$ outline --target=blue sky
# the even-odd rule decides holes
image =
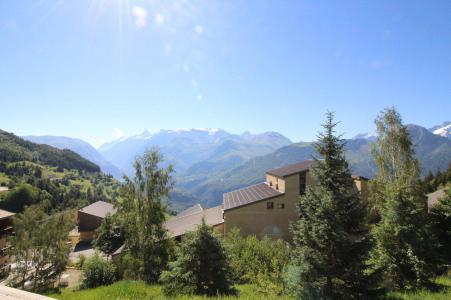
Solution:
[[[342,122],[339,129],[348,137],[359,133],[373,130],[373,119],[382,108],[393,105],[399,109],[406,123],[414,123],[429,127],[451,119],[451,1],[221,1],[80,0],[74,1],[4,0],[0,5],[0,128],[20,135],[33,134],[52,134],[82,138],[96,145],[122,135],[134,135],[146,129],[151,130],[200,127],[222,128],[233,133],[271,131],[277,131],[295,140],[313,140],[327,110],[333,110]]]

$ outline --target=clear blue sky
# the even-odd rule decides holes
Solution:
[[[348,136],[373,130],[373,119],[382,108],[393,105],[400,110],[406,123],[415,123],[428,127],[451,119],[451,1],[262,1],[222,1],[79,0],[75,1],[3,0],[0,4],[0,128],[18,134],[48,134],[80,137],[96,145],[121,134],[130,135],[149,130],[200,127],[218,127],[236,133],[248,130],[252,132],[277,131],[295,140],[313,140],[327,110],[333,110],[341,121],[340,130]]]

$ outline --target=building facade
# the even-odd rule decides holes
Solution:
[[[308,186],[315,186],[315,179],[312,175],[311,169],[316,162],[312,160],[308,160],[296,164],[288,165],[284,167],[267,171],[265,182],[247,187],[224,194],[223,201],[224,235],[226,234],[233,228],[239,228],[242,235],[255,235],[258,237],[269,236],[275,238],[281,238],[287,240],[291,240],[290,224],[299,220],[298,206],[299,196],[303,194]],[[360,192],[364,192],[365,186],[366,178],[359,176],[353,176],[356,190]]]
[[[89,242],[93,240],[95,233],[96,229],[100,226],[103,219],[109,214],[115,214],[116,210],[113,205],[113,204],[102,201],[98,201],[83,208],[78,211],[78,224],[79,240],[85,242]]]
[[[9,251],[10,245],[8,239],[13,233],[12,218],[15,214],[11,212],[4,210],[0,210],[0,275],[7,274],[9,271],[11,260],[9,255]]]

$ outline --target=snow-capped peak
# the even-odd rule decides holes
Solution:
[[[430,129],[433,133],[433,134],[438,135],[444,137],[451,138],[451,122],[446,122],[441,125],[436,126]]]
[[[354,139],[358,139],[375,140],[377,138],[377,134],[373,132],[366,132],[368,133],[363,133],[357,134],[357,135],[352,138]]]
[[[449,138],[451,138],[451,123],[449,124],[444,126],[433,131],[432,133],[438,135]]]
[[[131,137],[131,139],[140,140],[144,140],[149,139],[153,137],[153,134],[147,130],[144,130],[142,133]]]
[[[162,132],[173,133],[183,133],[199,131],[208,133],[209,135],[213,135],[220,131],[221,131],[221,129],[215,128],[177,128],[179,129],[169,130],[162,130]]]

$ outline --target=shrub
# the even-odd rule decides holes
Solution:
[[[167,295],[187,294],[190,295],[194,294],[212,296],[233,294],[236,292],[232,287],[232,283],[229,276],[231,272],[226,253],[221,240],[217,237],[212,228],[203,223],[196,231],[186,235],[176,250],[176,255],[177,259],[169,264],[169,271],[164,271],[160,277],[163,284],[163,292]]]
[[[142,274],[144,271],[144,264],[142,260],[134,258],[129,252],[123,251],[119,258],[114,261],[119,278],[127,280],[143,280]]]
[[[106,260],[102,258],[96,253],[94,256],[86,261],[83,268],[83,279],[81,285],[81,289],[88,288],[92,288],[103,285],[108,285],[112,283],[116,280],[116,267],[111,262]]]
[[[84,264],[86,261],[86,256],[82,254],[81,253],[78,257],[78,259],[75,265],[76,268],[78,269],[82,269],[84,265]]]
[[[289,261],[290,255],[290,249],[289,244],[281,240],[274,240],[268,237],[260,239],[254,236],[242,237],[238,229],[232,229],[227,236],[225,240],[226,247],[230,258],[230,263],[234,280],[240,283],[248,283],[257,284],[261,292],[270,293],[281,294],[284,290],[283,276]]]

